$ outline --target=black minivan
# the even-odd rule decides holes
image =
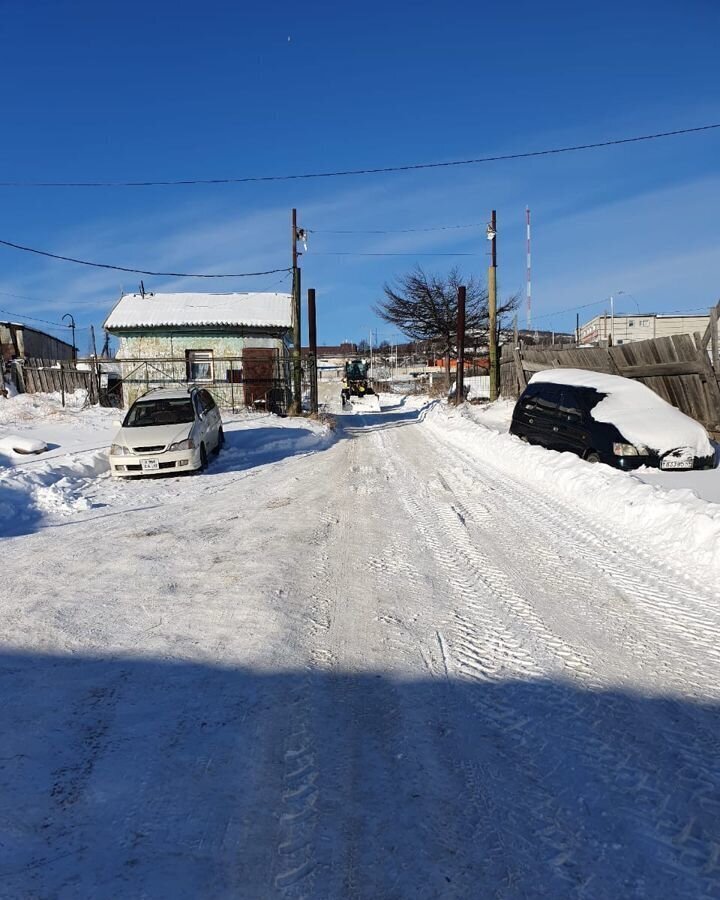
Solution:
[[[638,468],[643,465],[670,469],[692,469],[713,468],[714,456],[698,457],[691,451],[681,448],[662,454],[646,446],[636,446],[623,435],[615,424],[594,419],[590,411],[608,395],[594,388],[572,384],[532,380],[520,397],[513,412],[510,432],[528,442],[559,451],[570,451],[591,462],[601,462],[627,470]]]

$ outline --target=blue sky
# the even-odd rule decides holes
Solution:
[[[3,140],[0,144],[0,180],[111,180],[204,178],[316,171],[456,159],[573,144],[720,122],[719,4],[711,1],[643,0],[589,4],[565,2],[325,3],[127,2],[110,4],[53,0],[23,4],[1,3]],[[465,272],[484,274],[489,260],[482,229],[383,235],[330,235],[329,230],[422,228],[487,221],[491,208],[497,209],[500,292],[525,292],[524,209],[529,204],[533,217],[533,318],[538,327],[573,329],[576,307],[595,302],[580,318],[602,311],[610,294],[621,292],[617,309],[660,311],[707,308],[720,294],[720,131],[571,155],[393,175],[227,186],[84,189],[0,188],[0,238],[74,256],[148,269],[216,272],[267,269],[289,265],[289,209],[298,207],[301,225],[315,231],[303,261],[303,286],[317,288],[321,342],[359,339],[377,327],[380,339],[394,336],[371,312],[385,281],[417,263],[438,272],[457,262]],[[99,327],[121,290],[135,290],[140,277],[83,268],[0,248],[0,310],[54,321],[71,311],[80,325]],[[214,282],[144,278],[148,289],[203,290],[286,289],[279,276]],[[409,255],[384,257],[331,255],[344,251]],[[459,258],[421,254],[456,252]]]

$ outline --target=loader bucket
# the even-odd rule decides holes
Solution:
[[[378,395],[374,394],[366,394],[362,396],[352,396],[350,399],[350,404],[353,413],[376,413],[381,411],[380,401]],[[344,408],[349,411],[347,406]]]

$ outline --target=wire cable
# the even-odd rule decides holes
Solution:
[[[308,254],[314,256],[358,256],[381,257],[406,257],[429,256],[455,257],[460,256],[476,256],[479,254],[467,252],[426,252],[422,251],[414,252],[373,252],[339,251],[319,251]]]
[[[89,261],[61,255],[46,251],[21,245],[5,240],[0,239],[0,245],[54,259],[92,267],[152,276],[167,277],[200,278],[235,278],[259,276],[291,271],[289,267],[253,272],[216,274],[168,272],[160,272]]]
[[[308,232],[312,234],[395,234],[418,233],[434,232],[459,229],[482,228],[486,228],[486,223],[470,223],[472,224],[452,225],[423,228],[394,229],[374,230],[351,230],[353,229],[344,230],[308,229]]]
[[[70,329],[71,325],[62,324],[23,314],[17,314],[8,310],[0,308],[0,313],[13,317],[13,319],[26,319],[32,321],[41,323],[59,329]],[[79,330],[78,325],[75,330]],[[7,295],[11,297],[16,295]]]
[[[611,147],[709,131],[720,128],[719,123],[649,134],[546,149],[488,156],[459,160],[331,171],[296,174],[200,179],[125,181],[63,182],[41,181],[1,181],[0,187],[73,188],[106,188],[237,184],[257,182],[270,182],[381,174],[476,165],[493,162],[517,160]]]
[[[683,315],[694,312],[706,312],[710,307],[697,307],[684,310],[679,310],[657,313],[616,313],[614,318],[624,317],[636,319],[639,318],[649,318],[655,316],[678,315]],[[542,314],[538,316],[533,315],[533,323],[538,320],[550,318],[600,305],[610,303],[607,297],[600,300],[574,307]],[[521,329],[526,331],[533,330],[532,324],[529,329]]]

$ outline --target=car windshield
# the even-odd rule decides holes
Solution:
[[[129,411],[122,427],[138,427],[172,425],[194,422],[194,411],[190,398],[178,398],[176,399],[161,399],[136,403]]]

